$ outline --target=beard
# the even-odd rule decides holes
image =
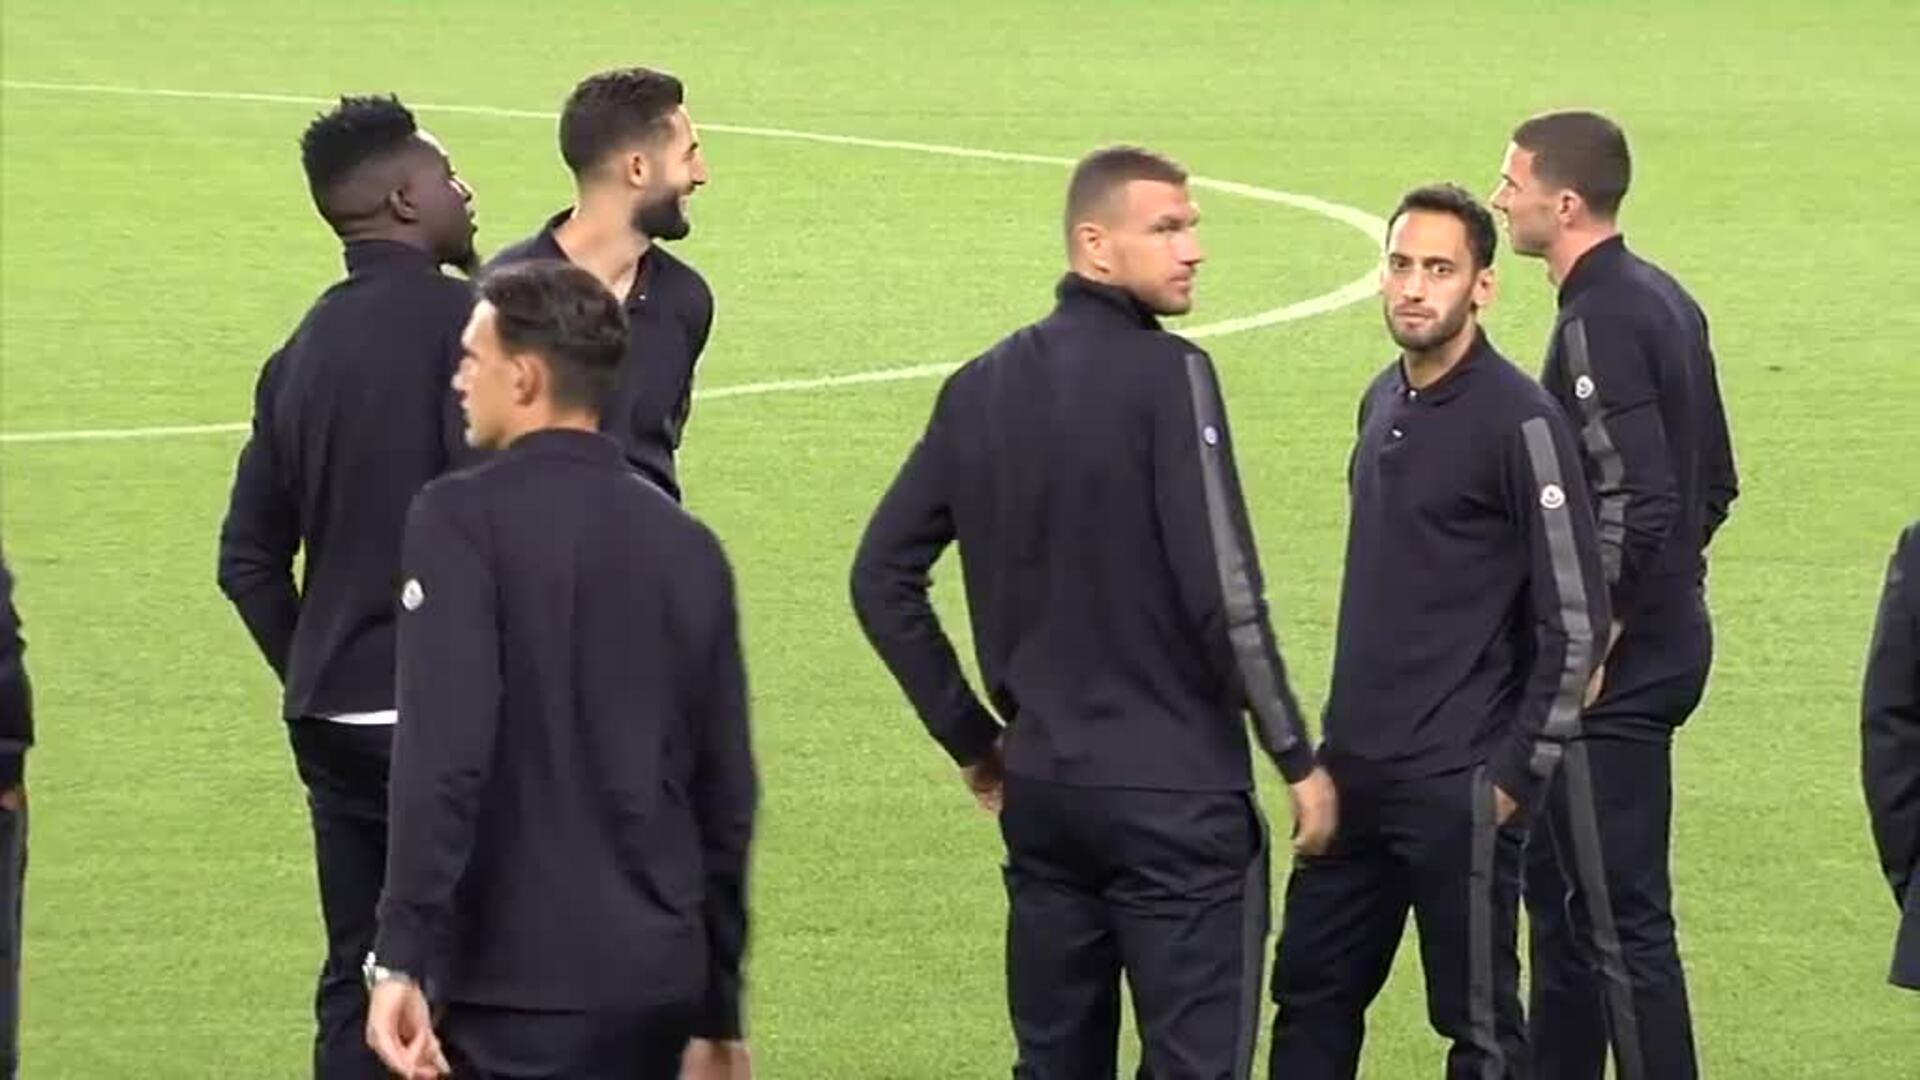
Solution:
[[[637,206],[632,217],[632,225],[635,231],[651,240],[662,241],[674,241],[682,239],[690,233],[691,224],[679,205],[682,192],[667,189],[649,197]]]
[[[474,243],[477,231],[471,218],[462,215],[457,222],[450,222],[443,228],[436,230],[439,236],[435,244],[437,261],[442,265],[452,267],[471,279],[477,275],[481,265]]]
[[[1472,311],[1472,304],[1464,301],[1452,309],[1440,311],[1435,318],[1422,325],[1405,329],[1394,319],[1391,309],[1387,310],[1385,319],[1390,335],[1397,346],[1404,350],[1423,352],[1455,338],[1464,328]]]
[[[451,266],[470,279],[477,277],[481,268],[481,261],[470,239],[455,247],[457,248],[442,259],[443,264]]]

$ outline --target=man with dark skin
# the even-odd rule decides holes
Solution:
[[[359,965],[370,947],[385,864],[388,766],[395,714],[395,582],[405,513],[415,492],[466,454],[449,380],[458,362],[460,334],[472,305],[470,285],[440,268],[474,266],[472,192],[454,172],[446,153],[393,97],[354,97],[312,122],[302,140],[302,157],[316,209],[343,243],[347,277],[327,289],[265,365],[256,388],[252,432],[239,458],[219,545],[218,581],[284,689],[282,709],[312,816],[327,952],[316,997],[315,1075],[323,1080],[385,1076],[360,1036],[366,1010]],[[296,586],[292,564],[304,552],[303,580]]]

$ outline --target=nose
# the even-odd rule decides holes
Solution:
[[[692,183],[697,186],[706,184],[709,178],[708,169],[703,155],[697,155],[692,163],[691,176]]]
[[[463,178],[455,177],[453,182],[463,202],[471,204],[475,195],[473,188]]]
[[[1175,258],[1184,266],[1191,267],[1196,266],[1205,261],[1206,257],[1205,249],[1193,231],[1187,230],[1179,233],[1174,249]]]

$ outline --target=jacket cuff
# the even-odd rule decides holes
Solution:
[[[25,753],[23,749],[14,751],[0,751],[0,792],[19,786],[24,780],[24,771]]]
[[[1283,778],[1290,784],[1299,783],[1312,773],[1317,763],[1314,748],[1304,740],[1297,740],[1290,748],[1275,756],[1274,761]]]
[[[1002,725],[982,707],[976,703],[966,716],[952,727],[940,741],[943,747],[956,764],[964,768],[977,762],[987,755],[1002,732]]]
[[[1532,767],[1536,739],[1517,739],[1504,743],[1488,764],[1489,776],[1495,785],[1519,805],[1521,814],[1529,812],[1547,777],[1537,776]],[[1554,768],[1558,765],[1559,755],[1555,754],[1552,759]]]
[[[738,980],[722,978],[717,979],[704,998],[692,1033],[693,1037],[713,1041],[737,1041],[744,1037]]]

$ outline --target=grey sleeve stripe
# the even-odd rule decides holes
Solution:
[[[1552,487],[1564,493],[1558,505],[1549,505],[1544,496],[1539,504],[1540,525],[1544,528],[1559,609],[1546,614],[1557,619],[1567,639],[1560,680],[1531,763],[1532,771],[1543,779],[1550,777],[1562,751],[1558,744],[1578,734],[1586,681],[1594,656],[1594,632],[1571,519],[1572,509],[1565,503],[1563,474],[1547,419],[1538,416],[1523,422],[1522,431],[1532,475],[1540,492]]]
[[[1279,673],[1262,630],[1259,598],[1255,593],[1251,544],[1238,528],[1220,443],[1222,407],[1204,353],[1187,353],[1186,372],[1192,403],[1209,529],[1225,607],[1229,638],[1261,745],[1271,756],[1286,752],[1295,746],[1302,726],[1290,712]]]
[[[1606,581],[1611,585],[1619,580],[1625,539],[1626,500],[1624,460],[1604,424],[1600,399],[1592,373],[1590,353],[1583,319],[1575,318],[1565,325],[1563,332],[1568,369],[1574,380],[1575,396],[1580,412],[1582,446],[1597,468],[1597,521]],[[1578,392],[1583,380],[1590,390],[1583,398]]]

